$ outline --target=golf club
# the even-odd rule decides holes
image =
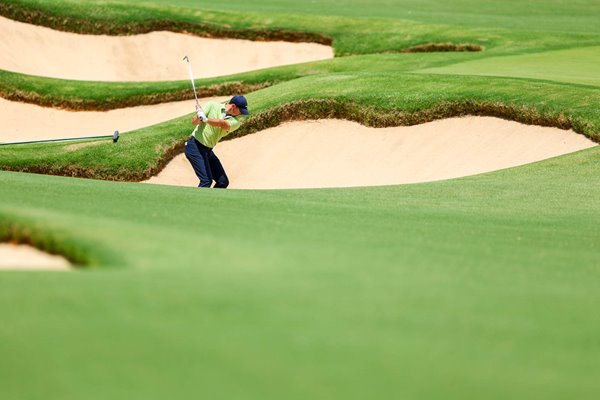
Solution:
[[[198,111],[199,110],[203,111],[202,107],[200,105],[195,85],[194,77],[192,69],[192,66],[188,56],[187,55],[182,59],[187,62],[190,79],[192,84],[196,103],[196,107]]]
[[[113,141],[113,143],[117,143],[120,135],[118,130],[115,130],[113,134],[111,135],[91,136],[81,137],[67,138],[55,139],[37,140],[33,141],[11,142],[0,142],[0,146],[7,145],[29,144],[38,143],[50,142],[67,141],[78,140],[89,139],[106,138],[110,137]]]

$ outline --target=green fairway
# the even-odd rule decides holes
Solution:
[[[593,1],[578,0],[566,2],[558,0],[537,0],[531,1],[509,0],[498,2],[483,2],[479,0],[454,0],[450,1],[436,0],[431,1],[409,0],[376,0],[368,2],[361,0],[347,0],[341,3],[334,0],[321,0],[308,3],[292,2],[285,0],[260,0],[232,4],[203,0],[171,0],[170,4],[193,8],[226,11],[239,10],[255,13],[297,13],[359,17],[372,17],[399,18],[429,23],[440,23],[459,26],[469,26],[486,27],[490,26],[531,31],[600,32],[597,16],[600,12],[600,4]],[[148,0],[128,0],[132,3],[145,4]]]
[[[515,56],[493,57],[472,61],[468,61],[443,67],[425,69],[419,72],[442,74],[476,75],[533,78],[587,85],[600,86],[600,75],[599,71],[600,61],[600,46],[534,53]]]
[[[524,166],[465,178],[423,184],[333,189],[281,190],[205,190],[105,180],[141,180],[158,171],[181,147],[191,131],[188,115],[122,135],[117,145],[109,141],[74,149],[72,142],[0,147],[0,241],[27,243],[70,259],[78,268],[70,273],[0,271],[0,396],[1,400],[76,399],[274,399],[559,399],[596,400],[600,395],[600,321],[597,310],[600,303],[600,147]],[[337,58],[196,81],[202,96],[246,93],[252,114],[236,135],[247,135],[289,120],[344,118],[375,127],[410,125],[453,116],[489,115],[526,123],[572,129],[600,143],[600,76],[600,4],[596,1],[509,1],[325,0],[303,3],[280,0],[226,3],[203,0],[150,1],[146,0],[3,0],[0,14],[23,21],[79,33],[130,34],[160,29],[231,38],[311,40],[332,43]],[[17,101],[78,110],[107,110],[127,106],[194,98],[188,82],[89,82],[62,80],[0,71],[0,96]],[[482,46],[479,52],[401,53],[427,44],[448,45],[447,50],[459,50],[461,44]],[[378,157],[365,149],[364,163]],[[64,175],[51,176],[5,170]]]
[[[600,269],[598,221],[600,186],[594,183],[600,170],[600,150],[594,149],[534,165],[466,179],[429,184],[337,190],[278,191],[214,191],[91,181],[0,172],[0,220],[19,226],[35,220],[33,233],[90,254],[92,266],[116,266],[93,274],[3,273],[0,282],[0,312],[9,323],[0,328],[2,392],[9,398],[34,399],[49,393],[66,398],[132,398],[190,397],[201,387],[206,396],[233,398],[364,398],[375,392],[383,397],[459,398],[470,397],[513,398],[593,398],[600,388],[597,382],[600,324],[593,316],[599,299]],[[20,378],[27,373],[29,384],[24,388]],[[103,390],[88,391],[102,380]],[[19,295],[14,288],[23,288],[27,294]]]

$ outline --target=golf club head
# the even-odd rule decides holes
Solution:
[[[119,138],[119,131],[117,130],[116,129],[112,136],[113,139],[113,143],[117,143],[117,142]]]

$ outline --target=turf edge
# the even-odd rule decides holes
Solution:
[[[531,125],[554,127],[562,129],[571,129],[600,144],[600,133],[594,131],[590,123],[562,113],[544,112],[527,106],[494,102],[463,101],[459,102],[443,102],[433,107],[412,113],[398,110],[381,111],[371,106],[366,106],[350,101],[342,101],[331,99],[311,99],[296,101],[260,112],[248,119],[244,125],[234,134],[227,138],[228,140],[250,134],[291,121],[326,119],[342,119],[357,122],[367,126],[376,128],[417,125],[445,118],[468,116],[482,116],[495,117]],[[120,169],[116,173],[109,168],[83,166],[75,164],[57,165],[41,163],[24,166],[1,165],[2,170],[116,181],[129,181],[138,182],[148,179],[158,173],[177,155],[183,151],[184,140],[176,141],[162,149],[162,154],[152,166],[144,169]]]

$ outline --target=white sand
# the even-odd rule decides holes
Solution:
[[[43,107],[35,105],[10,101],[0,98],[0,142],[8,142],[51,139],[89,136],[110,135],[117,129],[121,133],[156,124],[188,114],[194,113],[196,103],[192,100],[147,106],[142,106],[112,110],[103,112],[75,112]],[[201,104],[211,100],[222,101],[229,99],[231,95],[211,98],[202,99]]]
[[[433,181],[472,175],[525,164],[595,146],[594,142],[572,131],[527,125],[490,117],[468,117],[442,120],[416,126],[377,129],[342,120],[328,120],[292,122],[251,135],[219,143],[215,150],[229,176],[230,188],[257,189],[339,187],[399,184]],[[184,154],[178,156],[159,174],[146,182],[172,185],[197,186],[198,181]]]
[[[70,270],[70,264],[63,256],[51,255],[41,251],[33,247],[25,245],[17,245],[4,243],[0,243],[0,270],[41,270],[64,271]]]
[[[103,81],[169,81],[189,79],[187,64],[182,60],[185,55],[189,56],[196,79],[232,74],[271,67],[333,58],[332,47],[313,43],[259,42],[244,40],[202,38],[190,35],[168,32],[159,32],[130,36],[84,35],[56,31],[51,29],[23,23],[0,17],[0,69],[33,75],[78,80]]]

